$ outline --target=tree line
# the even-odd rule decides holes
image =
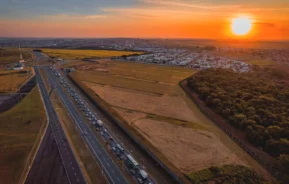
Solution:
[[[253,145],[265,151],[279,160],[283,170],[289,172],[289,82],[285,79],[289,79],[289,75],[287,73],[277,72],[273,69],[261,69],[246,73],[237,73],[230,70],[220,69],[208,69],[210,70],[201,71],[188,79],[188,84],[190,88],[198,94],[200,99],[215,112],[223,117],[226,121],[228,123],[244,132],[248,141]]]

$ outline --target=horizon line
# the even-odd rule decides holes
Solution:
[[[0,39],[149,39],[154,40],[152,39],[167,40],[199,40],[218,41],[231,41],[250,42],[277,42],[275,41],[282,42],[289,42],[289,39],[267,39],[269,40],[263,39],[265,40],[257,39],[250,39],[226,38],[205,38],[187,37],[188,38],[180,37],[182,38],[174,37],[131,37],[31,37],[21,36],[17,37],[5,36],[0,36]]]

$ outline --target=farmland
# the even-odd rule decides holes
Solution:
[[[5,112],[0,114],[0,146],[1,150],[0,153],[1,161],[0,159],[1,182],[4,183],[18,183],[21,173],[26,169],[27,163],[31,162],[32,155],[30,153],[34,152],[36,148],[44,129],[46,125],[46,117],[45,113],[38,89],[39,88],[34,88],[24,99],[11,109]]]
[[[0,71],[0,93],[5,93],[14,92],[21,87],[24,82],[30,77],[31,77],[31,74],[29,73],[24,72],[20,71]]]
[[[5,48],[7,49],[0,49],[0,93],[5,93],[14,92],[31,76],[29,72],[23,71],[18,71],[8,70],[6,69],[12,66],[19,61],[20,57],[19,50],[10,48],[11,49]],[[27,60],[31,57],[30,53],[26,52],[22,52],[23,57],[26,61]],[[29,68],[26,70],[28,71],[31,69]]]
[[[20,60],[20,56],[19,51],[18,49],[6,48],[7,49],[0,50],[0,65],[10,65],[19,61]],[[22,53],[24,60],[28,60],[30,57],[31,59],[31,57],[30,53],[26,52],[22,52]]]
[[[141,140],[146,141],[145,145],[167,164],[170,162],[185,174],[189,174],[213,166],[218,166],[226,164],[237,164],[252,167],[260,173],[265,173],[259,164],[258,164],[219,129],[204,115],[200,112],[196,105],[191,101],[180,87],[179,82],[197,72],[191,69],[122,62],[102,60],[95,64],[91,64],[79,66],[77,71],[70,74],[71,78],[83,88],[87,91],[90,96],[103,104],[102,100],[105,101],[108,110],[119,119],[123,119],[121,122]]]
[[[110,50],[82,50],[64,49],[42,49],[42,51],[51,57],[57,58],[68,59],[68,60],[90,58],[100,58],[113,57],[125,55],[140,54],[143,52],[120,51]]]

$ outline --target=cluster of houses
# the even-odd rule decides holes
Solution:
[[[251,65],[242,61],[235,60],[223,57],[220,57],[212,55],[208,52],[196,52],[188,51],[184,49],[167,49],[163,48],[161,49],[157,49],[152,52],[151,53],[137,56],[130,56],[126,57],[126,60],[143,63],[153,63],[165,65],[178,66],[197,69],[202,70],[210,68],[218,68],[231,69],[237,72],[247,72],[251,69]]]

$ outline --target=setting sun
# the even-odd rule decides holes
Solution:
[[[231,28],[233,33],[238,36],[243,36],[247,34],[251,31],[252,27],[252,20],[250,18],[246,17],[237,17],[232,20]]]

